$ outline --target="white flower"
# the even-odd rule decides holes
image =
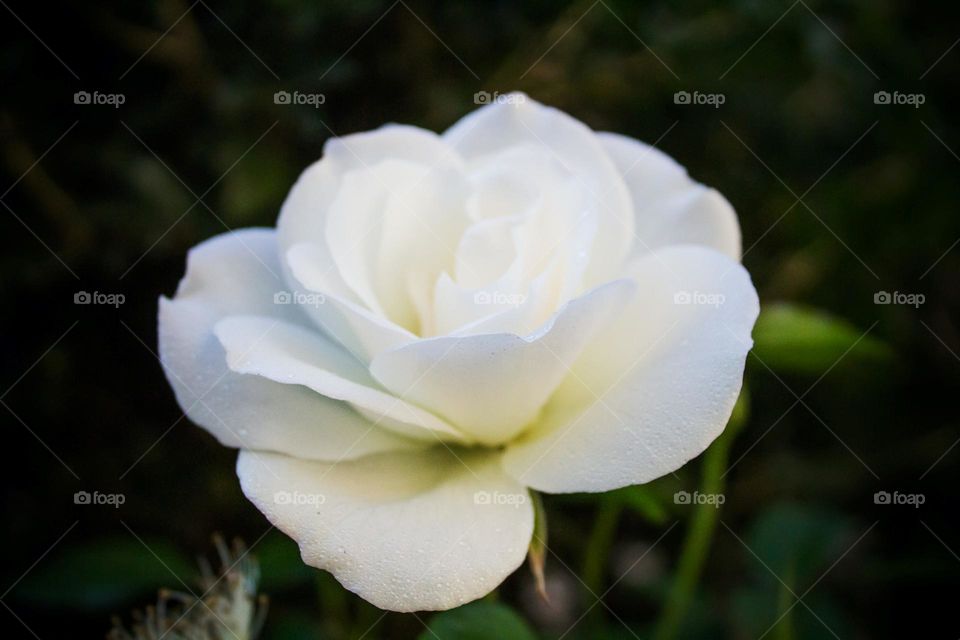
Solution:
[[[381,608],[402,611],[450,608],[485,595],[524,561],[535,518],[527,488],[548,492],[598,492],[656,479],[701,453],[723,429],[739,392],[759,301],[746,271],[739,265],[740,235],[734,210],[720,194],[691,180],[681,166],[652,147],[620,135],[594,132],[570,116],[517,94],[468,114],[442,135],[397,124],[327,142],[322,159],[304,171],[283,206],[276,229],[249,229],[217,236],[190,251],[186,275],[172,300],[160,299],[159,346],[169,381],[187,415],[240,454],[236,469],[244,492],[273,524],[298,542],[305,562],[333,573],[344,586]]]

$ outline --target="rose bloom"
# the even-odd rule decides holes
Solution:
[[[488,594],[523,562],[533,533],[534,511],[529,492],[599,492],[658,479],[699,454],[723,431],[739,392],[759,305],[748,274],[739,264],[741,242],[736,214],[722,195],[690,179],[682,166],[647,144],[616,134],[596,132],[564,113],[516,93],[467,115],[442,134],[400,124],[329,140],[320,159],[304,171],[284,203],[275,229],[243,229],[209,239],[192,249],[175,298],[159,300],[159,348],[165,371],[184,413],[227,446],[241,449],[236,469],[244,493],[274,525],[298,542],[305,563],[331,572],[347,588],[382,609],[405,611],[448,609]]]

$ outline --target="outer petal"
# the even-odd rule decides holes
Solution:
[[[415,443],[376,428],[346,404],[325,398],[305,388],[279,384],[260,377],[240,375],[229,370],[224,351],[213,332],[213,326],[226,315],[240,313],[260,314],[305,327],[310,323],[294,305],[274,304],[274,294],[285,291],[276,254],[276,239],[273,230],[249,229],[220,235],[195,247],[189,254],[187,271],[174,300],[160,299],[158,326],[160,359],[181,407],[191,420],[205,428],[227,446],[278,451],[315,459],[336,460],[399,448],[411,448]]]
[[[715,251],[693,246],[668,248],[645,256],[632,269],[641,291],[635,306],[619,316],[617,324],[587,349],[574,367],[574,375],[567,379],[551,400],[539,426],[509,446],[504,458],[505,469],[514,477],[531,487],[548,492],[602,491],[649,481],[676,469],[701,452],[722,432],[740,391],[746,355],[753,343],[749,335],[760,308],[747,272],[741,266]]]
[[[463,442],[469,440],[442,420],[422,409],[382,391],[364,368],[346,353],[317,333],[283,321],[254,316],[232,316],[217,322],[214,332],[226,351],[227,364],[234,372],[261,376],[282,384],[302,385],[330,398],[347,402],[379,424],[404,435],[434,443],[439,439]]]
[[[721,194],[692,180],[682,166],[661,151],[637,140],[616,133],[597,133],[603,146],[623,177],[632,197],[636,219],[636,236],[635,253],[644,253],[674,244],[699,244],[716,249],[736,260],[740,260],[741,236],[737,217],[731,205]]]
[[[618,171],[593,132],[585,124],[554,108],[545,106],[522,94],[511,94],[506,100],[483,107],[462,118],[443,134],[443,139],[462,155],[468,163],[484,156],[505,151],[517,145],[534,145],[547,151],[583,183],[584,189],[592,195],[600,222],[591,253],[591,262],[587,271],[587,286],[610,280],[629,251],[633,235],[634,218],[629,194]]]
[[[347,588],[380,608],[397,611],[438,610],[451,608],[486,595],[523,562],[533,530],[533,509],[525,487],[503,474],[496,453],[464,453],[458,457],[443,448],[419,452],[386,454],[335,465],[305,461],[280,455],[242,451],[236,467],[244,493],[276,526],[299,543],[304,562],[329,571]]]
[[[565,375],[584,347],[596,338],[619,310],[626,306],[635,290],[633,283],[625,279],[608,283],[568,303],[536,333],[525,338],[507,333],[442,337],[423,340],[380,354],[371,364],[371,372],[378,381],[394,393],[442,415],[483,444],[495,445],[507,441],[528,426]]]

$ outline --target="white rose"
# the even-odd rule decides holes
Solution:
[[[244,492],[272,523],[298,542],[305,562],[333,573],[344,586],[381,608],[399,611],[446,609],[482,597],[524,561],[535,520],[527,489],[551,493],[604,491],[656,479],[701,453],[723,430],[739,392],[759,301],[746,271],[739,265],[740,235],[734,210],[720,194],[691,180],[681,166],[654,148],[620,135],[594,132],[570,116],[516,94],[464,117],[442,135],[399,124],[328,141],[322,159],[305,170],[284,203],[276,229],[248,229],[218,236],[194,248],[174,299],[160,299],[159,340],[163,364],[183,411],[226,445],[241,449],[236,469]],[[277,500],[275,496],[314,495],[314,500]]]

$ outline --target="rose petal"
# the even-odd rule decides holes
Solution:
[[[608,280],[615,276],[632,243],[634,220],[630,196],[616,168],[594,133],[584,124],[559,110],[542,105],[522,94],[511,94],[498,102],[482,107],[461,119],[443,134],[443,139],[469,163],[489,154],[500,153],[518,145],[534,145],[546,151],[565,167],[591,198],[598,221],[597,230],[590,253],[591,262],[587,269],[586,284],[591,286]]]
[[[450,289],[442,290],[440,286],[449,284],[441,281],[437,285],[437,315],[453,300],[457,300],[466,318],[471,314],[467,307],[472,307],[473,320],[463,324],[448,323],[443,334],[459,337],[479,334],[507,333],[521,336],[534,333],[555,314],[559,305],[570,298],[561,296],[564,289],[567,264],[557,256],[541,274],[532,280],[524,291],[513,286],[509,277],[500,280],[492,286],[477,290]]]
[[[638,239],[634,248],[634,253],[644,253],[674,244],[699,244],[716,249],[736,260],[740,260],[741,236],[737,217],[732,207],[721,194],[690,179],[685,169],[661,151],[634,139],[614,133],[598,133],[599,139],[623,177],[632,197],[636,218],[636,234]]]
[[[632,269],[640,291],[635,304],[586,349],[570,375],[552,397],[539,424],[507,448],[504,463],[508,473],[529,486],[547,492],[603,491],[652,480],[676,469],[701,452],[722,432],[741,388],[746,355],[752,345],[750,333],[759,310],[758,297],[744,268],[716,251],[690,245],[659,250],[640,259]]]
[[[362,301],[344,279],[327,243],[328,214],[347,172],[372,167],[385,160],[396,160],[415,163],[439,172],[460,171],[463,165],[460,158],[436,133],[406,125],[387,125],[377,130],[330,139],[325,145],[323,157],[305,170],[292,188],[283,205],[277,225],[281,256],[288,256],[290,251],[300,244],[298,265],[283,264],[284,275],[293,291],[322,292],[332,304],[306,310],[314,320],[358,357],[367,360],[380,350],[412,338],[412,334],[385,317],[371,320],[372,313],[361,311]],[[298,266],[300,271],[298,279],[291,271]],[[340,246],[345,251],[351,247]]]
[[[516,221],[508,216],[481,220],[467,228],[459,241],[454,272],[457,284],[465,288],[479,288],[497,280],[508,270],[517,257],[517,250],[513,236],[513,231]]]
[[[283,321],[253,316],[232,316],[219,321],[214,328],[214,332],[226,351],[227,364],[233,372],[261,376],[282,384],[305,386],[322,395],[346,402],[381,426],[397,431],[403,435],[430,442],[441,440],[464,442],[468,440],[458,431],[432,414],[380,390],[365,368],[345,352],[315,332]]]
[[[371,167],[352,170],[343,176],[339,191],[328,212],[327,245],[342,277],[371,311],[384,316],[406,329],[418,334],[428,318],[419,317],[412,293],[414,288],[429,289],[441,272],[453,270],[458,242],[468,222],[465,209],[466,183],[458,173],[403,161],[385,160]]]
[[[388,454],[336,465],[299,460],[281,455],[242,451],[236,467],[244,493],[275,526],[298,542],[305,563],[329,571],[347,588],[382,609],[397,611],[446,610],[488,594],[524,561],[533,530],[533,509],[526,489],[502,473],[496,453],[454,453],[438,448],[423,452]]]
[[[381,451],[420,445],[375,427],[346,404],[323,397],[301,387],[277,384],[264,378],[236,374],[228,369],[224,351],[213,332],[213,326],[226,315],[241,313],[262,314],[293,325],[310,326],[309,320],[293,305],[273,304],[276,293],[288,293],[278,274],[281,270],[276,254],[276,234],[270,229],[247,229],[217,236],[191,249],[186,273],[172,301],[161,297],[158,322],[159,353],[165,372],[185,415],[214,435],[223,445],[278,451],[315,459],[332,460],[357,457]]]
[[[532,144],[519,144],[499,153],[484,156],[470,165],[470,178],[480,197],[489,186],[521,179],[528,194],[512,204],[509,197],[478,198],[475,215],[480,215],[478,202],[485,200],[499,201],[502,206],[485,212],[489,217],[469,228],[461,241],[460,255],[469,247],[472,234],[485,234],[489,244],[501,247],[498,273],[489,274],[493,269],[479,270],[494,277],[471,278],[458,268],[456,281],[444,274],[438,281],[434,291],[434,322],[432,335],[456,334],[461,335],[502,332],[526,335],[544,323],[560,305],[583,291],[583,277],[596,231],[597,217],[591,214],[594,197],[573,182],[573,178],[549,151]],[[486,257],[494,252],[488,247],[483,247]],[[497,210],[511,214],[494,217]]]
[[[314,243],[303,243],[293,246],[287,253],[287,265],[290,273],[289,280],[299,299],[316,302],[302,305],[302,309],[325,333],[347,349],[360,361],[367,363],[378,353],[417,340],[416,335],[381,316],[376,315],[352,299],[352,294],[338,295],[325,288],[328,274],[336,271],[326,251]]]
[[[385,388],[446,418],[481,443],[493,445],[507,441],[525,428],[560,382],[580,352],[631,297],[635,286],[628,280],[619,280],[601,286],[568,303],[537,333],[524,338],[511,334],[496,334],[440,337],[423,340],[380,354],[371,363],[370,371]]]
[[[372,131],[348,135],[328,140],[324,147],[323,157],[305,170],[291,190],[283,206],[277,225],[283,254],[298,242],[314,242],[324,246],[327,212],[337,193],[342,176],[348,171],[371,167],[385,160],[399,160],[420,164],[428,168],[457,170],[463,167],[461,158],[436,133],[411,126],[391,124]]]

